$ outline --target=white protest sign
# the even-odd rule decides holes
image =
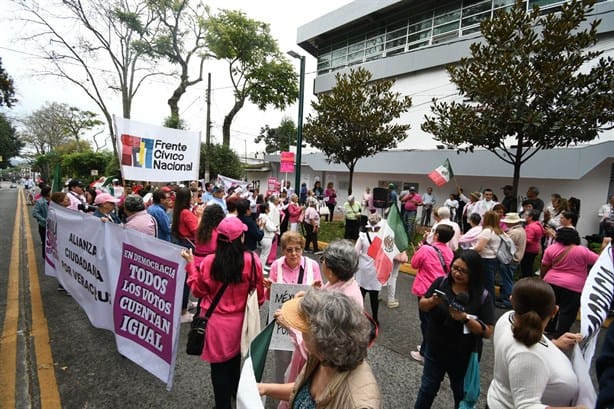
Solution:
[[[118,151],[121,155],[120,162],[123,179],[143,181],[170,182],[181,180],[198,180],[200,153],[200,133],[147,124],[127,119],[115,117],[114,119],[116,130]]]
[[[283,303],[293,298],[300,291],[307,291],[311,285],[272,283],[270,293],[271,293],[269,307],[269,322],[274,319],[273,315],[276,310],[280,308]],[[273,333],[269,349],[272,350],[294,351],[294,347],[292,340],[287,330],[283,328],[276,323]]]

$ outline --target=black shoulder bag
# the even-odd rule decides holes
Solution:
[[[201,299],[199,299],[197,309],[192,321],[190,329],[188,333],[188,339],[186,349],[186,353],[190,355],[201,355],[204,346],[207,323],[220,300],[228,284],[226,282],[217,292],[213,300],[204,317],[200,317],[200,309]]]

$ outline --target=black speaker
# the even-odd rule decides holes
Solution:
[[[378,188],[373,188],[373,206],[376,208],[387,208],[390,206],[389,199],[389,190],[386,188],[382,188],[376,187]]]

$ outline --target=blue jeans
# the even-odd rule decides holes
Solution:
[[[499,263],[499,273],[501,280],[500,295],[500,299],[507,307],[511,306],[510,299],[511,294],[514,281],[514,274],[519,264],[505,264]]]
[[[460,359],[457,356],[452,359],[446,359],[442,357],[435,359],[431,354],[427,346],[425,357],[424,366],[420,389],[415,404],[414,409],[427,409],[431,407],[446,373],[447,373],[450,380],[450,384],[454,398],[454,407],[457,408],[464,395],[464,378],[466,370],[466,360]]]
[[[403,217],[405,227],[408,237],[409,241],[412,242],[413,240],[413,231],[416,218],[417,214],[417,210],[405,210]]]
[[[491,259],[487,259],[483,258],[484,263],[485,267],[485,271],[484,288],[490,293],[492,300],[495,300],[495,292],[494,288],[495,280],[495,276],[499,266],[499,261],[495,258]]]

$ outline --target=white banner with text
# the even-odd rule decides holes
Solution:
[[[115,121],[117,147],[120,158],[120,165],[123,178],[127,180],[163,182],[198,180],[200,153],[201,133],[176,129],[147,124],[123,118],[115,117]]]
[[[185,262],[180,255],[181,248],[172,244],[110,222],[104,223],[99,218],[50,203],[47,225],[45,274],[56,277],[58,281],[84,310],[93,326],[113,331],[119,352],[151,373],[167,384],[167,389],[171,388],[179,334],[182,294],[185,278]]]

